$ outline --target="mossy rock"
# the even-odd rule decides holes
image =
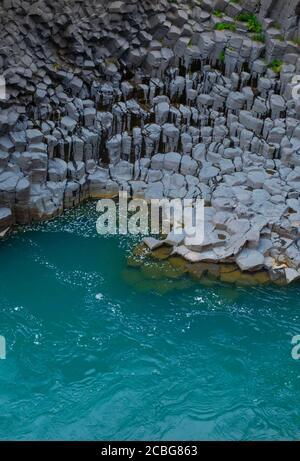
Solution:
[[[187,273],[188,271],[188,264],[186,260],[180,256],[171,256],[168,261],[173,267],[180,269],[183,273]]]
[[[211,263],[202,262],[198,263],[193,263],[188,266],[188,271],[191,276],[196,279],[201,279],[203,275],[208,274],[212,276],[214,278],[219,278],[220,272],[220,268],[219,264]]]
[[[149,279],[157,279],[166,278],[177,279],[181,277],[185,272],[184,268],[175,267],[167,262],[163,262],[159,264],[154,263],[150,264],[146,264],[142,266],[141,271],[144,276]]]
[[[130,267],[139,268],[143,263],[143,261],[139,258],[132,255],[127,258],[127,265]]]
[[[165,260],[169,258],[173,250],[172,247],[167,246],[163,246],[151,252],[151,258],[155,259],[156,260]]]
[[[211,263],[206,263],[207,267],[207,273],[216,278],[219,278],[220,272],[220,266],[219,264]]]
[[[232,283],[232,284],[236,283],[240,275],[238,270],[236,270],[234,271],[225,273],[221,272],[220,276],[220,280],[223,282],[228,283]]]
[[[189,274],[193,279],[197,280],[201,280],[203,276],[203,275],[207,273],[207,270],[204,264],[202,263],[190,263],[187,268]]]
[[[244,274],[244,273],[237,269],[236,270],[229,272],[221,272],[220,277],[220,279],[222,282],[234,284],[239,284],[242,280],[242,284],[247,280],[248,282],[248,274]],[[252,277],[253,279],[253,276],[249,276]]]
[[[255,279],[258,283],[263,285],[271,282],[270,277],[268,273],[269,272],[263,271],[259,271],[261,272],[257,272],[253,275]]]
[[[286,279],[283,277],[281,277],[272,281],[275,285],[282,287],[287,285]]]
[[[229,265],[222,265],[220,272],[220,281],[227,283],[233,283],[239,285],[254,286],[260,284],[262,285],[270,282],[270,278],[267,272],[263,271],[251,273],[243,272],[238,269],[236,265],[227,264]]]
[[[246,273],[241,272],[240,276],[237,282],[237,285],[242,286],[254,286],[258,285],[258,283],[254,276],[254,274]]]
[[[215,287],[216,285],[217,280],[210,275],[208,273],[207,275],[203,275],[200,282],[203,286],[208,288]]]
[[[181,277],[185,274],[186,274],[186,269],[184,266],[180,267],[174,267],[173,265],[169,264],[165,266],[165,273],[167,277],[173,279],[177,279]]]
[[[238,270],[237,266],[234,264],[228,264],[222,263],[224,264],[220,264],[220,273],[223,274],[230,273],[235,271]]]
[[[147,256],[151,253],[150,249],[143,243],[141,243],[135,247],[132,252],[133,256],[134,256],[138,257],[143,258]]]
[[[190,288],[192,285],[191,281],[186,280],[172,280],[168,279],[156,280],[151,280],[147,279],[149,280],[144,280],[135,285],[135,287],[139,292],[146,293],[154,293],[160,295],[164,295],[176,290],[181,290]]]
[[[149,279],[155,280],[156,279],[160,279],[163,275],[159,269],[158,271],[158,265],[157,265],[154,263],[145,263],[145,264],[141,266],[141,274],[142,274],[144,278]]]
[[[146,286],[145,290],[150,290],[149,286],[157,286],[158,281],[163,284],[159,294],[170,291],[169,286],[176,280],[177,287],[182,286],[186,287],[186,280],[178,280],[187,273],[193,279],[200,281],[202,285],[209,287],[214,286],[217,281],[244,286],[253,286],[266,284],[270,282],[269,274],[265,271],[256,272],[254,273],[242,272],[235,263],[210,263],[206,262],[190,263],[180,256],[171,256],[172,248],[168,246],[163,246],[153,251],[151,251],[143,242],[134,248],[133,253],[127,260],[129,268],[139,268],[140,279],[135,275],[124,275],[129,279],[135,283],[142,283],[142,287]],[[280,279],[275,283],[284,284]],[[189,284],[193,283],[190,279]]]

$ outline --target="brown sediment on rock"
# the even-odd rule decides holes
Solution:
[[[93,200],[110,199],[115,199],[118,197],[119,193],[120,192],[113,193],[104,191],[102,192],[94,192],[90,194],[89,199]]]
[[[142,261],[141,258],[131,255],[127,258],[127,264],[129,267],[133,267],[137,268],[141,266],[142,265]]]
[[[140,243],[140,244],[134,247],[132,253],[133,256],[141,259],[151,255],[151,251],[149,249],[144,243]]]
[[[251,285],[255,286],[258,283],[256,279],[253,274],[248,273],[244,273],[238,270],[235,271],[221,274],[220,280],[223,282],[229,283],[233,283],[239,285],[247,285],[251,286]]]
[[[177,279],[183,276],[186,272],[185,267],[175,267],[167,261],[162,261],[158,263],[154,262],[146,263],[141,266],[141,271],[145,276],[147,278],[153,279],[168,278],[173,279]]]
[[[267,271],[261,271],[253,274],[254,279],[258,282],[258,284],[262,285],[267,284],[271,282],[270,276]]]
[[[177,280],[189,278],[206,286],[211,286],[218,281],[239,286],[251,286],[264,285],[273,282],[284,285],[283,277],[273,281],[267,271],[263,270],[252,272],[241,271],[236,264],[228,263],[212,263],[208,262],[190,263],[180,256],[173,256],[170,251],[170,247],[161,247],[151,252],[146,252],[146,259],[143,245],[139,245],[133,251],[141,255],[133,257],[129,255],[128,262],[128,266],[137,268],[144,279],[155,280]]]
[[[130,267],[122,272],[122,277],[124,281],[138,291],[143,293],[152,292],[162,295],[177,290],[185,289],[190,287],[192,283],[188,278],[183,277],[184,273],[170,265],[168,266],[165,265],[161,266],[156,263],[153,265],[143,265],[138,268],[134,268]]]
[[[157,260],[164,260],[169,259],[172,252],[172,248],[167,246],[163,246],[153,251],[152,250],[151,257]]]
[[[143,281],[134,284],[134,288],[138,291],[143,293],[147,293],[152,292],[159,295],[163,295],[174,291],[187,289],[191,287],[191,283],[187,279],[177,280],[171,280],[167,279],[157,280],[144,279]]]

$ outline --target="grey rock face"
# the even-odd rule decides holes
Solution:
[[[26,2],[5,1],[0,6],[0,17],[6,18],[0,31],[1,47],[0,70],[8,82],[7,99],[0,102],[0,230],[14,224],[50,218],[90,197],[115,196],[120,189],[138,197],[155,198],[203,198],[209,209],[206,238],[202,247],[192,249],[168,239],[190,261],[236,261],[243,271],[264,267],[273,273],[281,264],[286,264],[286,282],[297,279],[300,257],[297,241],[300,236],[300,105],[293,97],[293,77],[300,69],[299,49],[291,39],[300,39],[298,2],[262,0],[257,11],[266,39],[265,43],[257,42],[245,24],[235,20],[237,14],[244,11],[256,13],[256,2],[243,0],[237,4],[226,0],[193,2],[161,0],[155,1],[116,1],[105,4],[103,0],[73,1],[71,9],[66,1],[30,0]],[[215,24],[223,21],[236,24],[237,32],[216,30]],[[273,26],[280,16],[281,31]],[[222,21],[214,12],[217,8],[223,13]],[[277,73],[275,59],[282,61]]]
[[[237,256],[236,261],[241,270],[246,271],[254,271],[259,269],[263,267],[264,261],[264,256],[258,251],[257,250],[245,249]]]

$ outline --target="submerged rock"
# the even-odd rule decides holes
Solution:
[[[2,237],[4,236],[12,225],[13,223],[13,219],[11,210],[8,208],[7,208],[4,207],[0,208],[0,232]]]
[[[134,251],[137,255],[128,257],[128,266],[136,268],[142,276],[143,280],[153,280],[157,281],[168,280],[183,280],[187,276],[195,282],[198,282],[207,286],[211,286],[218,281],[243,286],[248,286],[263,285],[272,281],[272,279],[266,270],[248,271],[244,271],[239,268],[237,264],[229,263],[223,263],[195,262],[191,263],[184,257],[178,255],[174,256],[169,246],[163,246],[150,252],[147,251],[146,260],[144,251],[145,247],[137,246]],[[299,273],[296,274],[292,272],[287,272],[291,279],[289,283],[291,283],[293,277],[299,278]],[[284,285],[284,279],[281,277],[275,281]],[[146,282],[143,286],[146,287]]]

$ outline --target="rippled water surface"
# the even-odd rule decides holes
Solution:
[[[300,285],[288,287],[238,288],[217,283],[211,286],[188,282],[163,294],[152,284],[138,290],[124,275],[127,257],[134,242],[130,237],[99,237],[95,230],[94,204],[89,204],[54,221],[21,231],[0,244],[0,334],[7,338],[7,360],[0,360],[0,439],[151,439],[157,440],[198,439],[300,439],[300,362],[291,358],[291,338],[300,332]]]

